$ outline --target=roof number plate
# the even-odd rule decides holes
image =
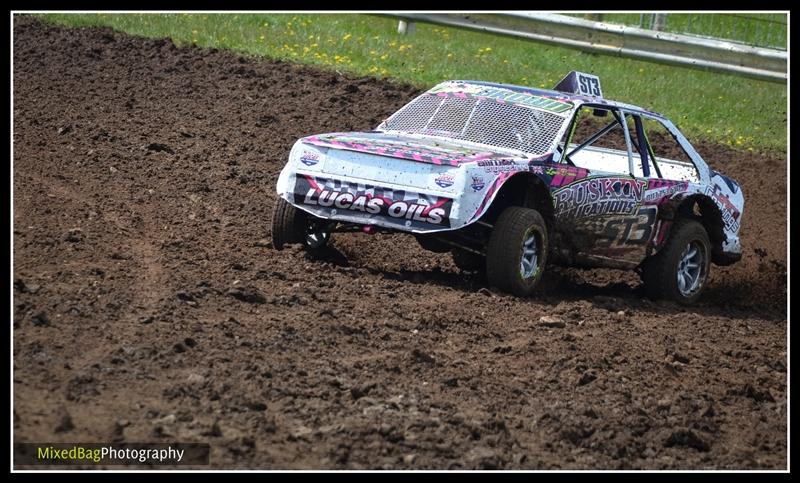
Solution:
[[[599,77],[594,75],[576,71],[572,71],[566,76],[556,85],[555,90],[576,94],[602,98],[602,92]]]

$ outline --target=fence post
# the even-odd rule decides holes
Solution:
[[[415,29],[415,23],[404,20],[400,20],[398,27],[398,33],[404,35],[413,33]]]
[[[657,31],[662,31],[666,24],[666,20],[667,14],[655,14],[654,16],[652,28]]]

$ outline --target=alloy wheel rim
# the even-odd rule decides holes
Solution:
[[[326,231],[317,229],[310,227],[306,233],[305,242],[308,247],[315,249],[320,247],[327,243],[330,233]]]
[[[689,243],[685,248],[678,263],[676,278],[677,276],[678,289],[683,296],[690,296],[699,291],[705,280],[705,248],[698,242],[694,241]]]
[[[525,279],[529,279],[535,276],[538,271],[538,244],[535,232],[531,232],[523,243],[522,250],[522,255],[520,265],[520,272],[524,280]]]

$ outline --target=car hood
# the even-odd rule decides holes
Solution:
[[[456,141],[439,138],[421,138],[375,132],[348,132],[346,133],[331,133],[311,136],[300,139],[302,143],[323,147],[360,152],[433,164],[451,166],[458,166],[462,164],[484,160],[521,158],[520,157],[496,151],[480,150],[460,144]]]

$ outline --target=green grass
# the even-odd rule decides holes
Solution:
[[[786,14],[780,13],[758,14],[751,13],[743,14],[671,14],[667,14],[664,31],[679,33],[686,33],[731,40],[758,46],[781,48],[786,51],[788,27]],[[651,14],[620,14],[602,14],[602,21],[606,22],[646,28],[650,28]],[[588,14],[573,14],[574,17],[589,18]]]
[[[149,37],[171,37],[176,43],[228,49],[239,52],[304,63],[355,74],[390,78],[426,88],[446,79],[473,79],[551,88],[571,69],[599,74],[607,98],[643,106],[664,114],[681,127],[690,139],[701,137],[744,149],[786,151],[787,90],[785,85],[748,79],[735,76],[586,53],[512,38],[418,23],[415,33],[405,36],[397,34],[397,20],[380,16],[352,14],[49,14],[41,16],[49,21],[70,26],[108,26],[127,33]]]

